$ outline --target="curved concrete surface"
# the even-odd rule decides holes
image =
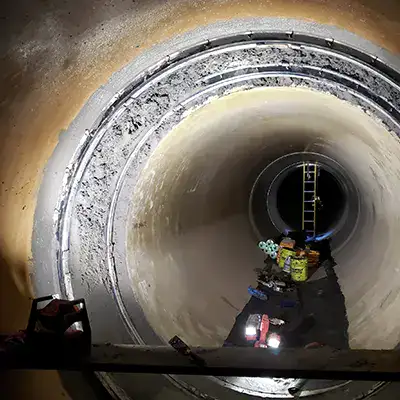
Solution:
[[[350,345],[355,348],[391,348],[399,342],[397,321],[391,317],[400,306],[399,287],[394,283],[400,281],[396,249],[400,226],[396,210],[400,187],[400,144],[396,135],[390,133],[360,110],[332,96],[303,89],[267,88],[235,93],[214,101],[191,114],[164,138],[150,158],[136,187],[133,210],[134,221],[142,221],[144,227],[131,230],[131,274],[133,285],[148,319],[158,334],[166,341],[176,333],[194,345],[221,345],[228,334],[238,313],[247,302],[246,285],[255,281],[254,268],[262,264],[262,255],[255,245],[256,237],[251,231],[248,216],[248,198],[254,179],[254,170],[275,160],[285,152],[306,150],[327,155],[345,167],[360,192],[360,220],[351,239],[334,255],[339,265],[337,269],[345,298],[350,326]]]
[[[398,5],[395,0],[371,0],[327,2],[323,1],[241,1],[172,1],[167,4],[161,1],[125,1],[101,2],[88,0],[77,3],[61,3],[19,0],[8,3],[1,13],[0,68],[1,72],[0,109],[1,133],[1,203],[0,213],[1,239],[1,296],[0,329],[4,332],[14,331],[25,325],[33,293],[30,285],[31,236],[36,197],[44,166],[57,143],[59,135],[69,124],[92,93],[127,62],[152,45],[198,26],[235,17],[266,16],[281,16],[301,18],[345,28],[395,53],[399,52],[400,34]],[[12,385],[15,396],[43,399],[65,398],[66,394],[59,384],[55,372],[25,373],[15,376],[24,379],[24,385]],[[372,285],[369,295],[364,296],[362,304],[376,301]],[[384,303],[389,304],[398,294],[392,291]],[[362,272],[353,269],[352,277],[357,280]],[[393,271],[382,271],[385,281]],[[369,342],[360,331],[359,340]],[[371,337],[370,345],[376,345],[375,339]],[[364,292],[361,287],[354,297]],[[2,378],[2,382],[13,382]],[[388,181],[396,177],[391,175]]]

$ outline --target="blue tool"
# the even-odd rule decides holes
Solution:
[[[248,289],[248,293],[252,296],[264,301],[268,300],[268,295],[266,294],[262,291],[258,289],[254,288],[251,286],[249,286]]]

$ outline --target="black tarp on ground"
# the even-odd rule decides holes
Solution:
[[[252,346],[245,340],[245,325],[249,314],[266,314],[271,317],[281,318],[287,322],[281,332],[286,347],[302,347],[313,342],[317,342],[336,348],[348,348],[348,325],[344,297],[339,286],[336,275],[331,267],[332,263],[325,262],[327,277],[299,285],[297,292],[285,294],[271,294],[268,301],[263,301],[252,297],[238,316],[232,329],[227,338],[225,345],[246,346]],[[297,302],[296,307],[282,307],[282,301],[289,301]]]

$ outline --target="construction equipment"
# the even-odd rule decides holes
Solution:
[[[317,163],[309,162],[303,162],[303,196],[302,219],[302,230],[306,232],[306,234],[312,237],[315,237],[316,231],[316,207],[319,200],[317,196],[317,178],[318,168]]]
[[[188,358],[194,363],[199,366],[205,366],[205,361],[191,350],[189,346],[179,337],[175,335],[171,340],[170,338],[169,344],[179,353]]]
[[[246,340],[254,343],[254,347],[269,348],[278,348],[281,342],[281,338],[279,334],[275,332],[270,332],[270,326],[281,326],[285,323],[283,320],[276,318],[270,318],[265,314],[253,314],[248,317],[246,324],[245,331]]]
[[[270,239],[266,241],[267,242],[261,241],[259,243],[259,248],[263,250],[271,259],[276,259],[278,254],[277,253],[279,248],[278,245],[273,242],[274,241]]]
[[[257,279],[258,285],[257,289],[268,294],[277,294],[292,291],[295,287],[290,276],[282,271],[273,260],[268,259],[265,261],[267,265],[263,268],[256,268],[255,271],[257,275]],[[249,293],[253,295],[253,293]]]
[[[279,245],[275,244],[275,240],[270,239],[266,241],[260,241],[258,246],[267,256],[264,263],[269,264],[265,268],[258,273],[258,282],[263,286],[281,293],[283,288],[270,281],[279,280],[287,281],[285,274],[290,276],[292,282],[305,282],[309,277],[309,269],[313,273],[320,263],[320,251],[311,249],[312,244],[306,244],[306,239],[302,240],[303,232],[298,239],[298,243],[293,239],[289,237],[283,237],[280,241]],[[279,266],[280,271],[272,273]],[[280,275],[279,272],[286,273],[278,277],[275,275]],[[271,250],[273,254],[271,256]]]
[[[287,287],[287,285],[285,282],[277,280],[272,279],[265,281],[261,279],[258,279],[257,282],[265,288],[270,289],[275,292],[282,293],[284,292]]]
[[[292,280],[295,282],[303,282],[307,280],[308,276],[308,260],[306,256],[300,257],[302,256],[296,256],[291,258],[290,271]]]
[[[151,346],[123,345],[107,343],[91,344],[91,333],[85,303],[82,299],[76,300],[59,300],[54,295],[34,300],[27,329],[17,334],[9,336],[3,341],[0,353],[0,369],[47,369],[136,373],[230,376],[249,376],[315,379],[341,379],[398,381],[400,377],[400,356],[397,350],[338,350],[318,345],[310,351],[310,345],[303,349],[279,348],[279,358],[275,349],[281,345],[280,333],[270,331],[271,325],[278,329],[286,324],[278,318],[270,318],[266,315],[255,314],[248,318],[245,333],[251,341],[257,340],[259,330],[261,340],[257,347],[269,347],[263,351],[250,347],[191,348],[178,337],[171,338],[170,346]],[[294,395],[301,392],[303,380],[291,390]],[[45,301],[51,302],[39,310],[36,305]],[[82,327],[73,327],[79,323]]]
[[[250,295],[255,297],[259,299],[264,301],[268,300],[268,295],[263,291],[257,288],[254,288],[250,285],[248,288],[248,292]]]
[[[27,328],[15,334],[5,337],[0,345],[0,360],[14,357],[16,355],[25,354],[33,358],[38,357],[61,358],[74,358],[89,354],[91,347],[91,331],[85,303],[84,299],[70,300],[59,300],[56,295],[52,295],[33,300]],[[39,309],[38,304],[48,302],[44,307]]]

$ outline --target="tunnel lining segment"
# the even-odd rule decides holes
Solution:
[[[70,201],[76,202],[75,195],[82,195],[82,189],[85,185],[84,180],[74,181],[80,174],[93,173],[92,182],[103,182],[107,185],[112,184],[113,188],[118,187],[117,179],[113,178],[117,173],[113,174],[111,170],[104,171],[103,175],[99,174],[99,170],[91,170],[91,165],[81,165],[83,158],[88,156],[90,152],[98,150],[99,143],[94,146],[96,140],[103,141],[102,133],[107,134],[111,130],[115,138],[123,139],[129,134],[129,146],[137,147],[139,140],[145,146],[150,143],[143,139],[145,133],[143,129],[136,133],[132,133],[125,131],[127,121],[121,120],[123,124],[118,127],[113,125],[116,112],[123,118],[128,103],[132,103],[136,100],[132,93],[133,89],[139,89],[138,83],[144,84],[141,89],[148,88],[153,76],[160,78],[164,72],[164,68],[174,62],[173,57],[166,57],[161,63],[142,74],[135,83],[130,84],[111,100],[111,104],[97,121],[86,125],[87,132],[82,140],[82,122],[85,118],[75,123],[73,138],[75,142],[83,140],[75,154],[75,158],[69,165],[69,169],[64,179],[63,193],[58,198],[56,232],[52,231],[54,235],[51,239],[53,246],[49,248],[47,257],[53,262],[57,259],[60,264],[58,272],[54,271],[49,275],[53,277],[53,285],[62,284],[58,291],[71,297],[73,293],[67,293],[65,284],[69,281],[76,297],[82,294],[86,297],[90,297],[89,303],[95,309],[101,305],[97,304],[99,296],[107,295],[112,303],[114,298],[118,299],[120,313],[122,306],[132,312],[125,311],[125,324],[129,321],[131,313],[137,311],[137,317],[132,326],[145,326],[146,322],[140,315],[140,309],[134,302],[122,297],[115,285],[124,281],[124,273],[119,268],[115,269],[115,262],[125,263],[125,259],[123,249],[118,249],[118,245],[125,242],[123,229],[118,232],[113,231],[111,222],[125,213],[124,207],[117,209],[118,202],[125,196],[123,188],[128,188],[131,184],[128,179],[123,182],[119,180],[121,192],[115,191],[113,196],[107,197],[107,201],[111,200],[110,208],[101,206],[90,210],[90,213],[99,216],[98,225],[101,230],[107,225],[108,241],[102,235],[94,236],[100,240],[97,246],[107,245],[109,252],[106,258],[104,254],[100,255],[101,259],[98,264],[103,271],[96,270],[95,266],[89,271],[79,270],[81,262],[91,265],[98,263],[92,258],[100,251],[86,252],[86,258],[82,259],[78,256],[80,262],[73,266],[79,269],[71,271],[68,265],[71,259],[77,256],[76,250],[70,236],[71,232],[76,235],[81,223],[94,222],[87,226],[90,230],[91,238],[96,221],[87,221],[88,212],[80,207],[80,217],[75,221],[69,221],[70,216],[65,214],[67,204],[71,205]],[[171,110],[158,96],[154,97],[149,96],[151,106],[155,107],[154,111],[166,116],[155,129],[153,121],[140,119],[140,127],[146,127],[153,126],[152,135],[160,137],[156,142],[149,145],[156,145],[163,135],[167,133],[171,128],[177,124],[189,109],[196,107],[208,101],[208,96],[221,96],[229,93],[239,85],[241,90],[245,89],[249,90],[254,87],[303,85],[306,81],[305,87],[313,87],[313,80],[302,77],[298,70],[291,71],[291,75],[285,74],[284,78],[278,74],[267,73],[263,70],[257,72],[252,74],[245,73],[243,77],[232,76],[225,82],[214,82],[214,88],[208,88],[208,93],[200,93],[198,97],[194,96],[190,99],[193,103],[187,103],[183,106],[178,102]],[[353,93],[343,90],[336,92],[346,100],[351,99],[360,105],[361,103],[372,113],[378,113],[381,120],[385,120],[386,124],[397,131],[396,114],[394,118],[388,115],[389,112],[396,111],[396,105],[381,99],[382,103],[375,107],[365,99],[364,94]],[[262,33],[253,33],[236,36],[232,41],[240,41],[245,37],[244,48],[255,38],[260,41],[269,40],[273,37],[280,40],[289,40],[288,36],[284,33],[267,33],[267,39],[261,37]],[[45,212],[47,224],[51,218],[48,211],[48,206],[39,206],[36,216],[35,240],[39,241],[38,237],[42,234],[40,225],[43,220],[40,214]],[[230,38],[224,38],[217,41],[206,41],[196,48],[196,52],[200,50],[205,50],[211,54],[214,46],[216,48],[223,44],[228,47]],[[108,340],[120,341],[129,340],[125,333],[100,332],[100,328],[95,330],[99,333],[99,340]],[[113,167],[115,171],[119,170],[121,165],[126,165],[125,172],[129,175],[131,166],[124,161],[130,158],[132,162],[134,157],[129,149],[121,149],[124,159],[122,164],[115,158]],[[45,245],[39,242],[36,248],[34,243],[34,252],[36,260],[40,260],[43,254],[38,255]],[[304,47],[306,35],[289,35],[291,45],[300,37]],[[190,49],[176,54],[176,62],[189,54],[194,57]],[[38,276],[37,284],[40,291],[50,287]],[[322,46],[324,42],[326,48],[334,47],[323,39],[312,39],[314,45],[316,40]],[[321,85],[318,79],[318,88],[329,92],[330,82]],[[373,65],[379,66],[375,57],[362,55]],[[139,164],[143,164],[149,152],[144,149],[144,158],[137,160]],[[380,86],[385,89],[388,81],[385,77]],[[388,113],[383,113],[380,108],[383,102]],[[57,242],[60,238],[63,242],[62,247],[58,247]],[[93,324],[101,328],[101,321],[97,321]],[[109,146],[113,146],[109,143],[103,143],[103,148]],[[109,314],[115,306],[109,305]],[[93,114],[101,115],[98,108]],[[88,290],[87,282],[94,286]],[[111,211],[115,204],[115,215]],[[387,75],[391,74],[390,70],[385,70]],[[66,228],[65,222],[72,223]],[[366,87],[361,82],[358,87]],[[104,216],[108,218],[108,223],[104,221]],[[353,77],[343,81],[350,82]],[[203,87],[210,86],[208,81]],[[343,46],[334,42],[334,46]],[[205,71],[207,77],[211,71]],[[104,191],[100,199],[104,200]],[[106,97],[114,93],[106,93]],[[157,338],[151,334],[152,340]],[[81,276],[74,279],[73,275]],[[121,326],[120,322],[116,321],[117,325]],[[391,98],[396,101],[395,95]],[[81,284],[76,280],[82,280]],[[60,156],[55,154],[56,158]]]

